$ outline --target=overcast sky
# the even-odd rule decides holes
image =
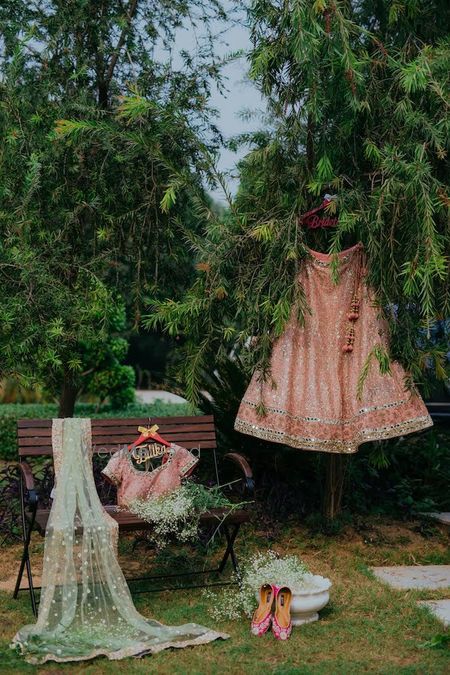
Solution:
[[[238,114],[244,110],[261,110],[263,105],[260,95],[252,84],[247,78],[248,64],[246,57],[241,57],[224,68],[227,92],[223,95],[214,87],[211,103],[219,112],[218,126],[225,139],[229,138],[237,134],[257,128],[257,120],[250,121],[242,120]],[[240,16],[234,15],[234,21],[230,23],[226,32],[217,43],[217,53],[218,57],[240,50],[248,51],[250,47],[249,35],[245,25],[245,16],[243,12]],[[201,39],[201,27],[197,27],[194,32],[189,26],[188,28],[177,31],[175,51],[186,50],[191,52],[195,51],[197,40]],[[229,172],[229,186],[233,193],[236,188],[236,182],[233,178],[234,169],[237,161],[246,152],[245,148],[238,153],[222,149],[219,164],[219,170]],[[218,189],[211,194],[217,201],[224,202],[224,197],[222,190]],[[222,4],[229,9],[232,3],[227,1]],[[239,22],[236,24],[236,16]]]

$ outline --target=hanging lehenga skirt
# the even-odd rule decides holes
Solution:
[[[391,438],[420,430],[433,424],[418,391],[405,386],[405,372],[399,362],[391,361],[389,371],[382,374],[376,355],[388,350],[387,330],[371,290],[365,282],[365,259],[362,243],[339,253],[338,283],[332,277],[332,256],[310,250],[299,279],[302,284],[311,313],[306,315],[304,326],[300,325],[294,310],[285,331],[273,346],[269,376],[264,379],[259,371],[254,373],[239,409],[235,424],[236,430],[263,439],[303,449],[340,453],[353,453],[366,441]],[[362,384],[358,384],[363,368],[367,376]]]

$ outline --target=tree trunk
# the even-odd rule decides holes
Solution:
[[[335,518],[341,511],[346,468],[348,459],[347,455],[335,454],[330,454],[327,458],[326,480],[325,487],[325,491],[323,499],[323,513],[325,517],[331,520]]]
[[[103,80],[98,82],[98,102],[99,106],[102,110],[106,110],[108,107],[109,97],[108,99],[109,88],[107,83]]]
[[[73,417],[75,404],[78,392],[78,387],[74,383],[70,376],[66,374],[64,377],[61,393],[59,400],[59,408],[58,415],[60,418]]]

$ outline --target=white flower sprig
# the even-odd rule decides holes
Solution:
[[[175,537],[182,542],[186,542],[195,538],[197,534],[198,522],[194,501],[185,485],[180,488],[161,497],[147,500],[135,499],[129,505],[130,511],[144,520],[152,524],[151,538],[158,548],[164,548],[170,539]]]
[[[159,497],[132,500],[128,506],[130,511],[153,526],[150,535],[153,542],[159,548],[164,548],[170,540],[175,539],[180,542],[196,541],[198,534],[198,529],[201,515],[207,511],[217,509],[224,509],[224,518],[218,517],[216,529],[211,538],[212,539],[218,530],[223,519],[235,509],[244,506],[247,502],[236,504],[229,501],[221,491],[221,485],[209,488],[191,481],[186,481],[177,489]]]
[[[315,590],[317,582],[304,563],[295,555],[281,556],[272,550],[265,552],[258,552],[246,560],[242,566],[240,580],[236,579],[239,588],[229,588],[219,593],[207,590],[203,590],[203,595],[207,602],[209,614],[217,621],[234,620],[240,618],[243,614],[250,618],[256,606],[256,593],[263,584],[271,584],[279,586],[288,586],[294,593],[309,590]]]

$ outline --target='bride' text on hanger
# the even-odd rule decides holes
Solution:
[[[167,448],[163,446],[154,443],[147,445],[142,445],[134,447],[131,453],[132,458],[135,460],[137,464],[141,464],[149,460],[157,458],[163,456],[167,452]]]

